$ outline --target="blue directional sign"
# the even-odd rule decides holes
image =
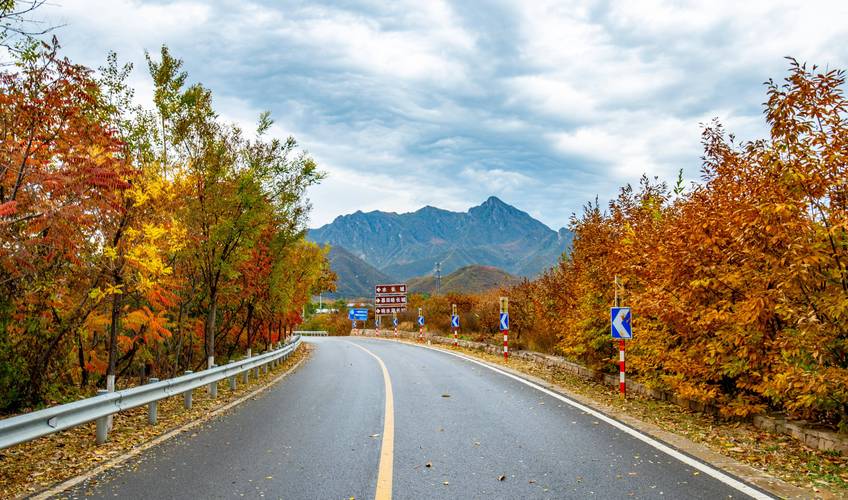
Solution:
[[[425,323],[424,320],[424,316],[419,316],[418,319],[418,325],[423,327]]]
[[[611,334],[613,339],[632,339],[631,313],[631,309],[628,307],[613,307],[611,310]]]
[[[501,312],[503,313],[500,313],[500,330],[509,330],[509,314],[505,312]]]
[[[398,326],[398,320],[397,318],[393,318],[393,326],[396,327]]]
[[[348,316],[349,320],[353,321],[354,319],[354,309],[349,309],[348,312]]]
[[[353,319],[357,320],[358,321],[367,321],[368,317],[368,309],[360,308],[359,308],[351,310],[353,311]]]
[[[459,320],[459,316],[457,315],[452,315],[451,322],[452,329],[453,328],[458,328],[460,327]]]

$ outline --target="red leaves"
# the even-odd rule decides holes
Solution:
[[[4,217],[8,216],[13,215],[17,212],[17,201],[13,200],[0,204],[0,217]]]

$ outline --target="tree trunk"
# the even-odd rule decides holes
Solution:
[[[119,327],[121,306],[123,294],[120,293],[113,294],[109,340],[108,366],[107,371],[107,391],[114,392],[115,388],[115,380],[117,356],[117,335]],[[116,270],[113,274],[113,281],[116,288],[121,287],[123,280],[120,271]]]
[[[176,326],[177,344],[176,353],[173,376],[181,372],[181,364],[183,345],[182,320],[184,304],[181,300],[180,302]]]
[[[207,368],[211,368],[214,366],[215,346],[216,323],[217,301],[217,291],[214,287],[210,290],[209,299],[209,305],[207,313],[205,328],[205,335],[207,362]]]
[[[80,387],[83,388],[88,384],[88,372],[85,365],[85,359],[84,348],[82,340],[82,333],[78,330],[77,338],[78,348],[78,360],[81,371],[81,378]]]

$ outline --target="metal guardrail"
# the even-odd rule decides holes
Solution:
[[[329,336],[328,332],[326,331],[294,331],[293,334],[303,336]]]
[[[92,421],[97,421],[97,443],[105,442],[108,430],[107,418],[123,410],[149,404],[148,420],[153,425],[157,421],[157,401],[183,393],[185,408],[191,408],[191,391],[208,385],[211,397],[217,396],[217,382],[229,378],[231,390],[236,387],[236,376],[241,374],[243,383],[247,382],[250,370],[254,370],[254,377],[258,379],[259,369],[267,370],[269,364],[276,365],[294,352],[301,342],[299,334],[290,342],[279,349],[209,369],[161,381],[153,379],[151,383],[114,392],[104,392],[96,396],[0,420],[0,450]]]

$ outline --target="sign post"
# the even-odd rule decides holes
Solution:
[[[406,311],[407,305],[407,284],[385,284],[385,285],[375,285],[375,316],[381,316]]]
[[[418,310],[418,314],[419,336],[419,341],[423,342],[424,334],[424,325],[425,323],[423,313],[423,308],[419,307]]]
[[[503,352],[505,361],[508,361],[508,341],[509,325],[508,302],[508,297],[500,297],[500,317],[499,324],[500,330],[503,334]]]
[[[396,340],[398,337],[398,323],[397,314],[395,311],[393,314],[393,321],[394,333]]]
[[[452,304],[451,326],[453,331],[454,337],[454,341],[453,345],[458,346],[459,317],[457,312],[457,308],[456,304]]]
[[[354,331],[356,330],[358,325],[357,322],[362,321],[364,325],[368,318],[368,308],[354,308],[349,310],[349,317],[352,322],[352,327]]]
[[[376,336],[379,337],[380,335],[380,317],[379,315],[375,315],[375,328]]]
[[[611,322],[611,335],[613,339],[618,339],[619,345],[620,398],[626,398],[625,365],[625,343],[626,339],[632,339],[631,311],[630,307],[620,307],[619,287],[620,286],[616,275],[614,283],[615,290],[614,301],[614,307],[612,307],[610,316]]]

